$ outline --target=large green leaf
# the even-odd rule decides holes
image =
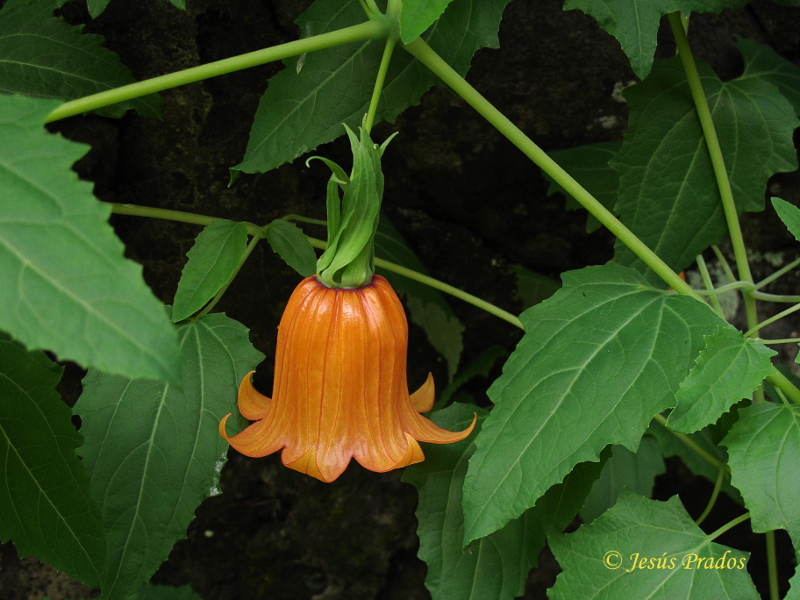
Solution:
[[[0,93],[12,94],[16,93],[43,98],[71,100],[136,82],[131,73],[120,61],[118,55],[102,46],[103,36],[81,33],[82,26],[73,27],[52,14],[57,2],[53,0],[33,0],[29,4],[17,3],[13,6],[7,5],[0,12]],[[101,114],[108,116],[121,116],[130,108],[145,116],[160,118],[161,99],[156,93],[144,97],[124,102],[101,110]]]
[[[407,467],[402,479],[416,486],[419,494],[417,514],[420,543],[419,557],[428,564],[426,584],[435,600],[459,600],[471,598],[509,599],[523,595],[525,581],[530,568],[535,566],[539,552],[544,546],[546,536],[563,530],[571,521],[600,471],[601,463],[587,463],[577,466],[563,482],[550,489],[537,505],[499,531],[462,547],[464,524],[461,505],[463,484],[469,458],[473,454],[476,431],[467,439],[454,444],[425,447],[426,461]],[[429,417],[439,426],[452,430],[469,426],[475,412],[479,413],[478,429],[487,415],[487,411],[468,405],[454,404],[444,410],[430,413]]]
[[[680,60],[675,58],[657,62],[648,80],[625,91],[631,109],[628,130],[621,150],[610,164],[620,175],[620,194],[615,208],[622,221],[672,268],[678,272],[691,264],[699,252],[721,240],[726,231],[725,219],[708,152]],[[698,60],[698,67],[724,157],[738,212],[764,210],[763,194],[768,178],[777,172],[794,170],[798,165],[792,139],[793,130],[800,124],[791,106],[772,84],[751,77],[722,83],[708,66]],[[637,257],[618,241],[615,257],[620,264],[635,266],[647,274],[647,280],[654,284],[660,279]]]
[[[777,354],[760,342],[744,338],[741,332],[731,327],[725,327],[706,338],[706,345],[697,358],[696,364],[682,383],[676,397],[677,403],[668,420],[669,429],[685,433],[691,433],[713,423],[735,403],[750,396],[763,379],[776,372],[769,358]]]
[[[99,586],[106,561],[106,546],[100,510],[89,492],[89,480],[75,452],[83,440],[71,422],[71,412],[55,390],[63,371],[40,351],[29,352],[0,331],[0,461],[3,465],[0,481],[0,537],[4,541],[12,540],[21,556],[32,554],[51,563],[57,569],[90,585]]]
[[[595,461],[605,445],[619,444],[634,452],[653,415],[675,404],[674,395],[703,345],[703,337],[725,323],[705,304],[687,296],[676,296],[648,287],[643,278],[633,270],[613,263],[563,274],[564,286],[549,299],[521,314],[526,333],[488,393],[495,406],[476,441],[477,450],[470,463],[465,486],[466,542],[488,535],[525,511],[551,486],[560,481],[578,462]]]
[[[658,443],[653,437],[645,435],[642,439],[637,452],[633,453],[622,446],[611,446],[611,456],[605,463],[598,479],[594,484],[580,513],[581,519],[587,524],[594,520],[615,504],[622,489],[626,488],[648,498],[652,495],[655,477],[665,472],[665,467]]]
[[[633,72],[643,80],[650,72],[657,43],[657,34],[661,17],[669,13],[678,11],[691,12],[707,12],[718,13],[727,8],[737,8],[745,4],[747,0],[565,0],[563,11],[578,9],[594,18],[603,30],[615,37],[630,60]]]
[[[748,39],[737,38],[736,46],[744,60],[745,65],[744,70],[739,79],[744,80],[752,78],[771,83],[777,87],[784,96],[793,106],[796,114],[800,115],[800,68],[779,55],[770,47]]]
[[[0,327],[30,348],[50,349],[61,358],[125,376],[178,380],[178,349],[176,336],[163,306],[153,295],[142,279],[141,266],[123,257],[124,248],[108,223],[110,208],[94,199],[90,183],[81,181],[69,167],[86,153],[89,147],[50,134],[43,128],[46,117],[59,102],[22,97],[0,96],[0,216]]]
[[[211,223],[199,233],[191,250],[187,253],[188,261],[183,269],[175,297],[172,318],[173,322],[178,322],[190,316],[199,310],[227,283],[237,270],[246,249],[247,237],[247,227],[245,223],[221,219]]]
[[[233,170],[251,173],[268,171],[342,135],[342,122],[355,130],[366,113],[384,47],[384,40],[375,40],[327,49],[285,61],[286,68],[271,79],[267,91],[261,99],[251,131],[245,157]],[[440,19],[422,36],[458,73],[465,75],[474,52],[481,47],[498,47],[497,33],[503,9],[509,0],[452,0]],[[418,102],[424,92],[439,80],[408,54],[399,50],[394,53],[384,84],[384,90],[375,119],[393,122],[399,113]],[[364,22],[365,14],[358,0],[318,0],[295,21],[307,37]]]
[[[218,483],[220,470],[225,461],[228,444],[218,433],[219,420],[228,412],[241,423],[236,410],[237,388],[240,380],[264,357],[251,347],[245,327],[221,314],[210,314],[194,322],[185,322],[178,327],[181,344],[182,389],[157,381],[137,380],[90,371],[84,380],[84,392],[74,409],[82,418],[85,443],[80,451],[91,479],[92,493],[102,509],[108,543],[109,563],[102,585],[104,599],[124,599],[138,590],[165,560],[175,542],[184,537],[196,507],[208,496],[219,494]]]
[[[797,501],[800,496],[800,479],[797,472],[798,458],[800,454],[800,406],[768,403],[763,403],[740,409],[739,419],[721,443],[728,448],[733,484],[741,491],[751,515],[753,531],[764,532],[775,529],[787,529],[796,547],[800,547],[800,506]]]
[[[547,595],[553,600],[626,600],[636,598],[656,598],[690,600],[756,600],[760,598],[746,570],[747,553],[714,543],[692,520],[676,496],[665,502],[650,501],[628,490],[623,490],[616,505],[590,525],[584,525],[574,533],[550,536],[549,544],[563,571]]]
[[[619,184],[619,176],[609,165],[609,161],[618,153],[622,144],[618,142],[603,142],[579,146],[571,149],[549,152],[548,155],[589,192],[605,207],[612,210],[617,199]],[[552,180],[548,189],[548,194],[561,193],[566,197],[566,205],[568,210],[576,210],[583,207],[573,198],[565,192],[561,186]],[[587,232],[592,232],[600,227],[600,222],[590,213],[587,218]]]
[[[403,43],[407,44],[414,40],[436,21],[448,5],[453,0],[404,0],[402,4],[402,10],[400,14],[400,36]]]
[[[379,273],[386,277],[396,291],[404,296],[410,313],[411,321],[423,328],[430,343],[447,360],[449,380],[453,378],[457,370],[463,348],[462,334],[464,327],[440,292],[433,288],[408,277],[382,269],[378,269]],[[427,276],[427,270],[385,215],[381,215],[375,238],[375,250],[376,256]]]

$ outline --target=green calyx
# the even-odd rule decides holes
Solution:
[[[364,127],[359,127],[359,138],[345,125],[353,154],[353,167],[349,178],[344,170],[331,160],[319,157],[331,169],[332,174],[327,187],[327,223],[328,233],[327,248],[317,261],[317,276],[320,282],[330,288],[359,288],[371,282],[374,271],[374,237],[378,226],[384,181],[379,160],[393,135],[380,145],[373,143]]]

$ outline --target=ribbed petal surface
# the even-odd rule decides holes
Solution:
[[[283,448],[282,461],[287,466],[328,482],[338,478],[353,457],[367,469],[382,472],[422,461],[425,457],[417,442],[450,443],[462,440],[471,432],[474,424],[462,432],[450,432],[442,429],[418,413],[431,409],[434,399],[433,381],[431,376],[413,396],[409,395],[406,378],[407,322],[401,303],[387,281],[376,274],[369,285],[356,289],[335,289],[325,287],[312,276],[302,281],[292,294],[280,324],[277,343],[273,399],[266,398],[253,388],[249,374],[242,382],[239,392],[239,409],[245,417],[256,422],[229,439],[224,430],[225,419],[220,425],[220,432],[236,450],[251,457],[264,456]]]

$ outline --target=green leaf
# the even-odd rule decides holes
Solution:
[[[434,600],[455,599],[472,597],[510,600],[524,593],[524,582],[545,542],[545,537],[525,515],[509,524],[503,529],[462,549],[463,529],[463,517],[461,507],[462,488],[468,460],[474,450],[474,434],[469,438],[455,444],[425,447],[426,460],[406,469],[402,479],[418,488],[419,496],[417,514],[420,543],[419,557],[429,565],[425,583]],[[468,426],[476,411],[482,420],[487,412],[474,406],[454,404],[450,408],[430,414],[436,424],[442,427]]]
[[[551,278],[532,271],[521,265],[512,265],[511,268],[514,272],[517,278],[517,290],[516,297],[522,302],[524,309],[526,309],[545,300],[554,294],[560,287],[560,282]]]
[[[800,209],[782,199],[773,196],[771,199],[773,207],[781,220],[786,226],[789,232],[800,242]]]
[[[679,598],[687,600],[756,600],[760,598],[746,570],[747,553],[714,543],[692,520],[676,496],[665,502],[649,500],[624,489],[616,505],[590,525],[584,525],[574,533],[550,536],[549,544],[563,570],[547,595],[553,600],[656,598]]]
[[[762,380],[776,372],[769,358],[778,354],[765,346],[762,342],[744,338],[740,331],[728,326],[705,338],[706,343],[688,377],[682,382],[676,397],[677,403],[668,420],[668,427],[677,432],[691,433],[715,422],[738,401],[751,396]]]
[[[740,490],[750,512],[753,531],[764,532],[775,529],[787,529],[796,547],[800,547],[800,506],[796,500],[800,495],[800,479],[797,475],[797,458],[800,454],[800,406],[769,403],[765,402],[739,410],[739,419],[721,443],[728,448],[733,484]]]
[[[770,83],[778,87],[781,93],[792,105],[796,114],[800,115],[800,68],[777,54],[773,49],[768,46],[760,44],[752,40],[737,37],[736,46],[744,60],[744,71],[738,80],[744,80],[752,78]]]
[[[726,451],[715,443],[708,429],[688,435],[684,434],[675,434],[654,419],[646,433],[653,436],[658,442],[664,457],[678,456],[687,468],[692,472],[705,478],[712,483],[716,482],[718,475],[718,469],[703,456],[715,459],[718,463],[723,465],[727,463],[728,455]],[[744,504],[739,491],[730,484],[730,477],[725,477],[721,488],[729,497],[740,505]],[[691,446],[681,441],[686,440]]]
[[[104,38],[98,35],[81,33],[82,26],[72,27],[61,18],[51,15],[57,3],[53,0],[38,0],[26,5],[18,3],[14,6],[7,5],[0,12],[0,93],[11,94],[17,93],[42,98],[70,100],[108,90],[135,82],[131,73],[120,61],[118,55],[102,46]],[[160,118],[161,99],[156,93],[140,98],[123,102],[99,111],[102,115],[120,117],[130,108],[145,116]]]
[[[462,547],[464,524],[461,506],[462,490],[468,460],[474,451],[475,431],[469,438],[454,444],[425,446],[426,461],[410,466],[404,471],[403,480],[416,486],[420,495],[417,514],[420,543],[419,557],[429,565],[426,584],[434,600],[470,598],[512,599],[523,594],[525,581],[530,568],[536,565],[539,552],[544,546],[546,535],[563,530],[571,521],[600,471],[600,463],[588,463],[577,466],[564,482],[552,487],[535,507],[490,536]],[[477,430],[488,413],[481,408],[460,404],[454,404],[444,410],[427,415],[438,425],[450,429],[469,426],[475,412],[479,415]]]
[[[631,108],[628,130],[621,151],[610,164],[620,175],[620,191],[616,209],[622,221],[675,271],[680,271],[692,263],[699,252],[722,239],[727,229],[714,173],[680,59],[658,60],[646,82],[628,88],[625,93]],[[738,213],[764,210],[763,196],[768,178],[776,172],[795,170],[797,163],[792,137],[793,131],[800,123],[791,106],[773,85],[753,78],[722,83],[708,66],[698,60],[698,67],[726,164]],[[636,267],[647,274],[647,279],[654,285],[661,280],[619,241],[616,247],[616,260],[621,264]]]
[[[90,370],[84,381],[84,391],[75,408],[82,419],[85,443],[80,452],[91,479],[92,493],[102,509],[108,543],[109,563],[102,585],[104,599],[125,599],[147,582],[167,556],[177,540],[184,538],[197,506],[207,497],[220,493],[218,486],[220,470],[226,459],[227,443],[218,433],[219,420],[228,412],[242,424],[236,408],[237,388],[241,379],[264,357],[249,344],[247,328],[223,315],[215,313],[178,326],[181,348],[182,389],[156,381],[126,379]]]
[[[707,12],[718,13],[727,8],[738,8],[745,4],[747,0],[566,0],[563,7],[564,11],[577,9],[594,18],[603,30],[616,38],[630,61],[633,71],[639,78],[644,79],[650,72],[657,43],[657,33],[661,17],[672,12]]]
[[[619,151],[622,145],[618,142],[605,142],[580,146],[572,149],[549,152],[548,155],[589,192],[607,209],[612,210],[617,199],[619,184],[619,177],[616,171],[609,166],[609,162]],[[551,181],[547,194],[562,193],[566,198],[566,206],[568,210],[575,210],[583,208],[574,198],[565,192],[563,188],[543,173]],[[590,213],[587,218],[587,232],[591,233],[600,227],[600,222]]]
[[[402,9],[400,16],[400,36],[403,43],[408,44],[419,36],[437,20],[452,0],[403,0]]]
[[[423,328],[430,343],[447,361],[449,379],[452,379],[457,370],[463,348],[462,336],[464,327],[440,292],[432,287],[399,274],[378,268],[379,273],[385,276],[395,290],[404,296],[410,315],[411,321]],[[376,256],[427,276],[428,271],[384,214],[381,214],[375,238],[375,250]]]
[[[28,347],[52,349],[60,358],[135,378],[146,377],[178,381],[178,348],[175,334],[165,310],[142,280],[141,266],[123,257],[124,248],[108,223],[110,208],[94,199],[91,183],[80,181],[70,166],[87,153],[88,147],[48,133],[43,127],[45,119],[58,102],[17,96],[0,96],[0,215],[0,326]]]
[[[105,565],[106,547],[100,510],[89,494],[89,480],[75,452],[83,440],[71,422],[71,411],[54,389],[61,379],[62,370],[39,351],[28,352],[17,342],[0,331],[0,456],[3,467],[0,489],[0,540],[12,540],[22,557],[32,554],[51,563],[55,568],[90,585],[99,586]]]
[[[93,19],[98,17],[106,8],[110,1],[111,0],[87,0],[87,5],[90,15]]]
[[[578,462],[594,461],[605,446],[619,443],[634,452],[652,417],[675,403],[674,394],[703,345],[703,335],[713,332],[724,322],[705,304],[687,296],[675,296],[649,287],[639,274],[614,262],[563,274],[564,287],[547,300],[520,315],[526,333],[488,393],[495,406],[476,441],[477,449],[467,473],[465,502],[466,542],[487,535],[527,509],[551,486],[561,480]]]
[[[285,262],[302,276],[306,277],[316,274],[317,257],[307,237],[301,229],[292,223],[282,219],[275,219],[268,226],[266,230],[266,237],[274,252],[278,254]]]
[[[228,282],[238,269],[247,245],[247,227],[245,223],[221,219],[213,222],[204,228],[198,235],[192,248],[187,254],[189,260],[183,268],[175,297],[172,320],[176,323],[190,316],[199,310]]]
[[[166,585],[159,585],[147,584],[141,588],[141,589],[127,600],[202,600],[201,596],[192,590],[191,585],[184,585],[179,587],[175,587]]]
[[[611,446],[611,456],[605,463],[598,479],[593,486],[580,513],[581,519],[587,524],[593,521],[616,503],[622,489],[626,488],[644,497],[650,498],[656,477],[666,471],[658,443],[653,437],[645,435],[642,439],[638,449],[634,454],[622,446],[617,445]]]
[[[266,172],[341,136],[343,123],[354,129],[360,124],[368,107],[385,44],[383,40],[372,40],[319,51],[285,61],[286,68],[271,79],[258,108],[243,161],[231,172]],[[474,52],[481,47],[498,47],[497,33],[503,9],[509,0],[453,0],[442,15],[423,37],[430,46],[461,75],[465,75]],[[418,103],[423,93],[438,82],[437,77],[407,53],[396,51],[392,57],[375,121],[394,121],[403,110]],[[365,22],[364,12],[358,0],[318,0],[295,21],[307,37]]]

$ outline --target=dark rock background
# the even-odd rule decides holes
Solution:
[[[430,597],[423,584],[426,568],[416,557],[415,488],[400,482],[400,473],[371,474],[354,463],[334,484],[325,484],[282,467],[277,456],[254,460],[232,453],[222,475],[223,494],[200,505],[195,522],[152,581],[172,585],[190,584],[206,600],[266,599],[421,600]],[[583,212],[566,212],[561,196],[546,197],[547,184],[537,168],[449,90],[435,87],[394,123],[376,126],[375,139],[400,131],[384,157],[385,211],[434,276],[518,314],[522,307],[509,265],[520,264],[554,278],[566,270],[607,261],[613,255],[613,240],[604,230],[586,235]],[[163,92],[163,122],[129,115],[119,120],[85,115],[54,124],[51,129],[93,147],[75,169],[93,183],[100,200],[155,206],[263,224],[291,212],[324,219],[325,169],[318,164],[306,169],[301,160],[263,175],[244,175],[229,189],[228,169],[243,157],[252,119],[267,82],[283,65],[271,64]],[[513,0],[506,10],[500,31],[501,49],[483,49],[474,57],[468,80],[547,151],[623,138],[628,106],[613,97],[615,90],[636,80],[617,42],[580,11],[561,12],[561,0]],[[311,0],[187,0],[188,10],[178,11],[165,0],[113,1],[101,17],[91,21],[82,2],[70,2],[61,13],[72,23],[85,23],[87,32],[101,33],[139,80],[296,39],[300,34],[293,22]],[[732,44],[734,33],[767,44],[800,65],[800,11],[760,0],[742,10],[693,17],[690,37],[696,53],[729,79],[741,70],[741,60]],[[252,343],[268,356],[262,370],[270,374],[278,319],[299,277],[264,244],[260,244],[217,308],[250,327]],[[116,215],[111,219],[131,258],[143,264],[146,281],[164,302],[171,303],[185,258],[199,229],[195,226]],[[0,599],[81,598],[97,595],[32,558],[20,560],[10,543],[0,547]],[[474,307],[452,300],[452,307],[465,325],[464,363],[493,343],[512,350],[521,333]],[[759,251],[754,268],[756,278],[770,272],[759,256],[771,251],[791,260],[799,250],[772,214],[745,216],[745,238]],[[713,486],[692,476],[677,460],[669,460],[670,471],[657,482],[656,498],[680,493],[694,515],[702,510]],[[408,374],[412,388],[431,369],[437,382],[446,382],[446,367],[418,329],[412,326]],[[751,564],[761,590],[765,590],[763,537],[751,535],[746,525],[730,531],[725,542],[755,552]],[[526,598],[544,598],[559,569],[546,550],[527,584]],[[776,176],[771,192],[800,204],[798,175]],[[80,393],[81,370],[70,365],[61,390],[71,405]],[[316,151],[347,164],[348,146],[340,139]],[[668,29],[662,22],[658,57],[675,53]],[[780,535],[783,581],[792,574],[791,551]],[[788,293],[798,289],[797,277],[787,277],[769,291]],[[739,513],[737,507],[721,502],[720,525]],[[486,378],[472,383],[468,390],[485,401]],[[800,328],[788,323],[775,337],[797,335]]]

